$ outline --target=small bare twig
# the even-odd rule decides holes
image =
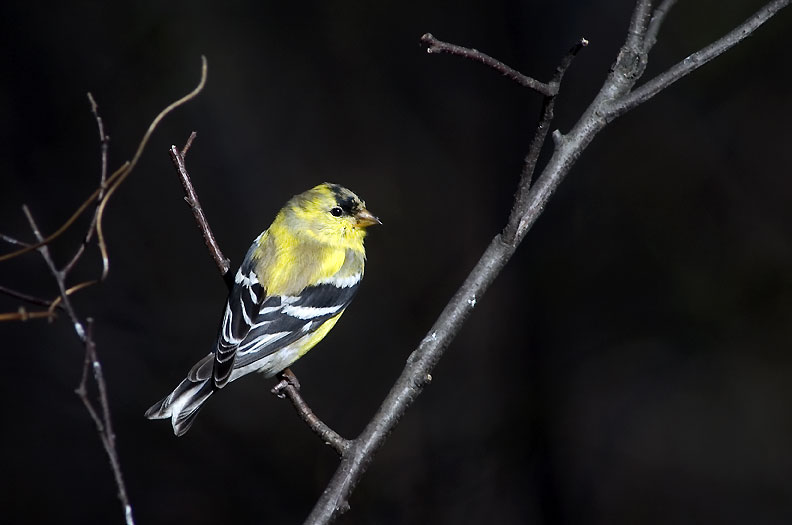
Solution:
[[[97,213],[99,204],[102,202],[106,190],[109,143],[110,137],[105,134],[103,120],[99,113],[97,104],[90,91],[87,95],[91,108],[93,114],[97,123],[100,142],[100,182],[96,199],[96,208],[85,236],[71,260],[63,269],[63,272],[66,276],[80,259],[88,244],[91,240],[96,230]],[[106,275],[109,270],[109,261],[106,249],[100,249],[102,261],[102,275]]]
[[[0,293],[10,296],[35,305],[50,307],[53,301],[52,301],[34,296],[5,287],[0,284]]]
[[[103,271],[100,281],[105,279],[109,270],[109,264],[104,266],[104,262],[108,255],[103,230],[103,214],[110,197],[131,173],[136,165],[154,131],[165,116],[175,109],[196,97],[202,90],[206,81],[208,68],[206,58],[202,56],[201,78],[197,86],[188,94],[169,105],[156,116],[143,136],[131,161],[126,162],[105,180],[105,184],[101,184],[78,208],[66,222],[53,233],[35,244],[26,246],[19,250],[0,256],[0,262],[16,257],[36,249],[43,245],[50,243],[66,231],[99,196],[103,195],[99,202],[96,212],[95,228],[99,247],[103,259]]]
[[[185,194],[184,199],[191,208],[197,225],[200,229],[206,245],[229,291],[234,285],[233,276],[230,271],[230,259],[224,256],[206,218],[186,167],[185,158],[196,136],[196,132],[192,132],[181,152],[174,144],[170,148],[169,153],[179,175]],[[299,393],[299,383],[296,376],[287,368],[283,373],[284,379],[273,388],[273,392],[280,397],[284,396],[288,398],[301,418],[325,443],[330,444],[341,456],[348,447],[348,442],[317,417]]]
[[[523,164],[520,180],[514,202],[513,209],[522,209],[525,205],[533,181],[533,177],[539,156],[544,146],[554,115],[554,109],[561,83],[566,72],[578,52],[589,43],[587,39],[581,38],[577,43],[573,45],[557,67],[554,75],[549,84],[553,86],[556,94],[544,97],[538,125]],[[519,215],[513,212],[503,234],[503,240],[508,243],[513,242],[519,228]]]
[[[32,319],[41,319],[39,318],[51,319],[55,318],[55,314],[50,311],[27,311],[24,307],[20,307],[17,312],[4,313],[0,313],[0,322],[11,321],[26,321]]]
[[[420,40],[426,47],[427,53],[439,53],[443,52],[462,57],[479,62],[497,71],[521,85],[546,96],[551,96],[556,94],[556,87],[539,81],[527,76],[499,61],[475,49],[460,46],[441,41],[436,38],[430,33],[425,33]]]
[[[303,420],[320,438],[324,442],[334,448],[340,457],[342,456],[350,446],[350,441],[341,436],[318,418],[299,394],[300,387],[299,382],[293,372],[288,367],[279,374],[280,380],[270,392],[281,398],[288,397]]]
[[[58,287],[63,307],[73,324],[75,331],[82,342],[85,343],[85,330],[83,325],[76,313],[72,305],[68,295],[62,272],[58,270],[50,254],[48,246],[44,243],[44,239],[27,205],[23,205],[23,211],[39,244],[37,249],[46,263],[52,275],[55,279]]]
[[[192,132],[181,152],[174,144],[170,149],[170,156],[176,168],[185,193],[184,199],[191,208],[196,222],[203,236],[206,245],[220,273],[224,278],[229,289],[233,284],[233,276],[229,273],[230,260],[224,256],[209,225],[186,168],[185,157],[197,134]]]
[[[119,493],[127,525],[134,525],[131,508],[121,470],[119,457],[115,444],[115,436],[112,430],[112,425],[106,387],[100,363],[96,355],[96,351],[92,333],[93,321],[89,317],[87,321],[87,330],[77,315],[69,298],[69,292],[66,288],[64,271],[58,270],[49,252],[49,247],[42,243],[44,239],[29,209],[26,205],[22,208],[40,245],[37,249],[44,259],[57,283],[60,294],[60,302],[73,324],[75,331],[85,346],[86,354],[83,376],[80,384],[76,390],[86,407],[91,417],[95,422],[104,448],[109,459]],[[101,417],[88,399],[86,390],[87,370],[89,364],[93,371],[93,376],[99,390],[99,397],[101,409]],[[54,300],[51,309],[57,305]]]
[[[124,512],[126,525],[134,525],[131,504],[126,490],[115,440],[111,417],[106,385],[101,364],[97,356],[93,335],[93,319],[88,317],[85,344],[85,353],[83,369],[81,380],[75,392],[82,401],[97,428],[103,446],[109,459]],[[89,399],[87,386],[90,369],[93,373],[93,378],[97,386],[100,409],[97,409]]]

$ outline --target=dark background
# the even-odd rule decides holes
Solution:
[[[120,454],[137,523],[300,523],[338,465],[334,453],[308,431],[288,404],[268,394],[273,381],[249,376],[212,398],[187,436],[175,439],[168,423],[144,420],[145,409],[172,389],[211,346],[226,292],[185,205],[166,148],[199,132],[187,163],[221,247],[236,262],[288,197],[327,179],[359,192],[385,224],[369,234],[367,276],[356,300],[330,337],[293,368],[313,409],[338,432],[353,438],[371,417],[411,352],[506,218],[541,98],[482,66],[455,57],[427,55],[417,43],[423,32],[486,51],[532,76],[548,80],[559,58],[582,35],[591,41],[569,71],[558,102],[555,126],[566,132],[595,94],[624,39],[633,1],[382,2],[225,2],[223,7],[181,2],[5,2],[0,9],[0,232],[31,240],[19,206],[28,202],[45,232],[52,232],[97,185],[100,147],[85,92],[94,93],[111,138],[111,168],[128,159],[157,111],[195,86],[203,53],[209,60],[209,82],[201,97],[173,113],[155,133],[138,167],[109,203],[105,225],[112,260],[109,280],[75,297],[78,312],[96,319],[95,335],[108,384]],[[432,375],[434,379],[374,459],[340,523],[792,523],[792,355],[792,208],[790,202],[790,12],[785,11],[738,47],[606,128],[589,147]],[[66,319],[0,325],[3,352],[0,519],[4,523],[122,523],[115,485],[93,425],[73,391],[79,380],[84,353]],[[727,32],[764,2],[679,2],[662,30],[646,79]],[[40,257],[34,254],[0,265],[0,284],[47,297],[57,293]],[[86,224],[53,245],[56,260],[66,262]],[[99,262],[92,250],[73,280],[95,276]],[[15,311],[20,302],[0,296],[0,311]]]

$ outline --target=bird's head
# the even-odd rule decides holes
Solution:
[[[292,198],[284,209],[283,223],[296,234],[305,236],[323,243],[355,249],[362,249],[362,242],[365,236],[365,231],[368,226],[382,223],[379,219],[366,209],[365,202],[351,191],[340,185],[325,182]]]

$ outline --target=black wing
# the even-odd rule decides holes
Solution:
[[[217,387],[222,387],[231,379],[233,371],[253,364],[316,330],[327,320],[343,312],[357,292],[362,273],[343,278],[330,278],[319,284],[307,287],[295,296],[265,296],[265,291],[254,275],[252,263],[247,258],[235,277],[235,284],[229,296],[214,351],[191,370],[190,375],[191,380],[208,379],[211,374]],[[249,371],[256,370],[254,365]]]

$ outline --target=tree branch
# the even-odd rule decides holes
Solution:
[[[790,0],[775,0],[767,4],[744,22],[715,42],[694,53],[625,96],[611,104],[605,114],[610,121],[641,104],[672,84],[733,47],[747,37],[776,14],[776,13],[790,4]]]
[[[529,192],[538,159],[545,142],[554,114],[555,104],[563,76],[577,54],[582,48],[588,45],[588,40],[581,38],[568,52],[562,60],[549,84],[553,86],[556,94],[544,97],[538,126],[530,145],[528,153],[525,158],[513,207],[509,220],[503,234],[504,240],[508,243],[513,243],[519,227],[519,210],[524,208]]]
[[[343,455],[341,463],[305,522],[311,524],[329,523],[340,513],[348,508],[347,500],[376,452],[408,408],[431,379],[431,372],[482,295],[497,276],[541,213],[551,196],[584,150],[612,118],[606,118],[613,104],[628,93],[643,73],[646,63],[645,37],[650,4],[649,0],[639,0],[633,13],[627,37],[614,66],[595,98],[568,134],[554,133],[555,145],[554,152],[537,181],[522,200],[519,190],[505,232],[495,236],[465,281],[446,306],[426,336],[408,358],[404,369],[375,415]],[[748,23],[734,31],[744,38],[791,0],[776,0],[764,8]],[[668,86],[669,82],[630,104],[621,106],[624,113]],[[719,53],[712,53],[712,58],[740,40],[736,40],[727,47],[721,47]],[[654,33],[659,26],[659,20],[650,28]],[[511,232],[514,219],[518,225],[515,232]],[[522,185],[525,181],[525,171],[524,167]]]
[[[513,80],[524,87],[526,87],[546,96],[550,96],[555,95],[557,90],[551,85],[543,83],[525,75],[497,60],[475,49],[467,48],[438,40],[430,33],[426,33],[420,38],[421,43],[427,46],[426,53],[439,53],[443,52],[462,57],[479,62],[497,71]]]
[[[98,358],[93,337],[93,319],[88,317],[85,345],[85,354],[83,370],[81,380],[75,392],[82,401],[92,419],[96,425],[100,439],[110,462],[116,485],[118,489],[118,496],[122,503],[126,525],[134,525],[132,509],[123,478],[120,461],[116,446],[115,435],[113,430],[106,385],[101,364]],[[101,411],[101,415],[88,398],[87,385],[89,374],[89,369],[93,371],[93,377],[98,389],[98,395]]]
[[[206,246],[215,262],[221,275],[226,281],[229,291],[233,284],[233,276],[229,273],[230,261],[221,251],[204,213],[187,171],[185,161],[186,155],[196,136],[196,132],[192,132],[187,142],[181,151],[173,144],[170,149],[170,156],[176,168],[185,193],[184,199],[190,207],[192,211],[197,224],[203,236]]]
[[[644,53],[648,54],[656,43],[658,33],[663,22],[668,13],[675,4],[677,0],[663,0],[663,2],[654,10],[645,35],[644,37],[643,48]]]

